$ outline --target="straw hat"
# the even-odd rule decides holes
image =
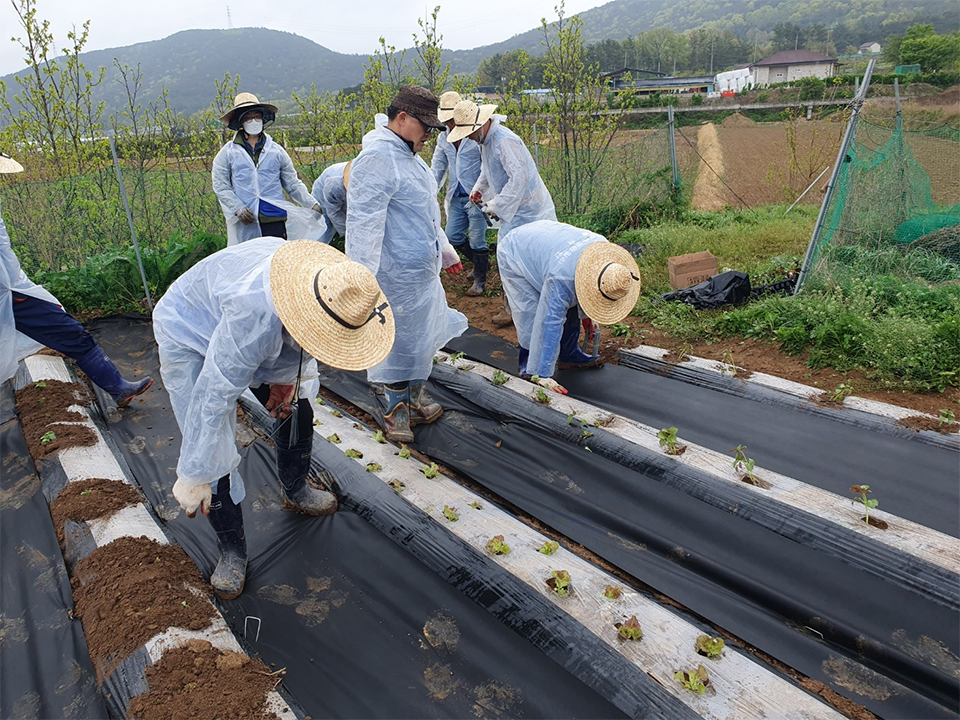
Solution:
[[[457,103],[461,102],[461,96],[456,91],[449,91],[444,93],[440,96],[437,116],[440,121],[445,122],[453,118],[454,110]]]
[[[366,369],[381,362],[389,353],[394,343],[395,329],[393,313],[372,272],[364,266],[347,258],[343,253],[323,243],[310,240],[294,240],[283,244],[274,254],[270,268],[270,288],[274,306],[284,326],[305,351],[321,362],[330,366],[351,371]]]
[[[448,141],[453,142],[463,139],[482,127],[491,117],[498,106],[494,104],[478,105],[470,100],[463,100],[454,107],[453,117],[456,127],[448,135]]]
[[[352,164],[355,158],[348,161],[344,167],[343,176],[343,184],[345,189],[349,188],[348,187],[349,179]]]
[[[22,165],[7,154],[0,151],[0,173],[15,173],[22,172],[24,169]]]
[[[429,90],[420,86],[408,85],[401,88],[391,101],[390,105],[398,110],[415,117],[428,127],[442,130],[446,127],[437,116],[439,104],[439,99]]]
[[[637,263],[627,250],[615,243],[598,241],[587,246],[580,255],[575,271],[575,288],[578,303],[588,317],[601,324],[612,324],[620,321],[632,311],[639,297],[641,285]]]
[[[234,106],[221,117],[221,121],[229,125],[236,111],[245,109],[264,108],[270,111],[275,115],[277,111],[277,106],[266,103],[261,103],[256,96],[251,93],[246,92],[242,92],[235,96],[234,102]]]

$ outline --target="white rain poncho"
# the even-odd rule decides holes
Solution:
[[[527,371],[546,379],[553,376],[560,349],[560,341],[568,310],[577,305],[575,282],[576,266],[582,252],[589,245],[596,242],[607,242],[606,238],[593,232],[555,221],[538,221],[521,226],[501,238],[497,249],[500,277],[511,308],[520,346],[529,349]]]
[[[287,211],[287,232],[290,239],[319,239],[325,227],[322,221],[311,208],[316,202],[298,176],[292,161],[284,148],[272,140],[269,134],[264,133],[265,141],[256,165],[246,149],[232,140],[224,145],[215,157],[212,168],[212,184],[227,222],[228,245],[234,245],[263,235],[258,222],[243,224],[235,214],[246,206],[258,217],[260,198]],[[302,209],[283,199],[284,189]]]
[[[314,183],[312,187],[312,194],[323,210],[326,227],[324,234],[319,238],[321,242],[329,244],[337,234],[345,238],[346,210],[346,189],[343,182],[344,170],[347,164],[343,162],[332,165],[324,170]]]
[[[441,228],[436,181],[427,165],[401,138],[388,128],[379,128],[368,134],[364,149],[352,163],[348,191],[346,255],[372,271],[393,310],[396,327],[396,339],[392,350],[384,361],[368,370],[370,382],[393,383],[427,379],[431,371],[434,353],[443,345],[467,329],[467,321],[464,315],[448,307],[439,276],[441,264],[450,265],[458,259]],[[453,259],[442,263],[442,254]]]
[[[458,148],[447,140],[449,131],[443,131],[438,137],[431,163],[431,168],[438,186],[443,182],[445,174],[447,179],[446,197],[448,204],[450,198],[454,196],[458,182],[465,193],[469,194],[479,178],[481,169],[481,160],[479,144],[467,138],[462,139]]]
[[[500,217],[499,237],[503,237],[516,227],[540,220],[557,220],[553,201],[539,174],[533,158],[521,138],[503,125],[499,117],[493,116],[489,131],[480,147],[481,157],[481,174],[473,189],[480,192],[487,211]]]
[[[19,360],[42,349],[43,345],[15,330],[12,293],[13,291],[61,306],[57,298],[44,288],[30,280],[23,271],[13,248],[5,223],[0,214],[0,382],[4,382],[15,374]]]
[[[270,263],[274,253],[285,241],[279,238],[260,238],[218,252],[201,261],[175,281],[157,304],[153,316],[154,332],[159,348],[162,379],[183,437],[176,475],[190,486],[213,482],[231,472],[231,497],[238,503],[244,496],[243,483],[235,471],[241,459],[236,448],[236,402],[245,389],[265,384],[296,385],[302,349],[285,330],[274,307],[270,291]],[[300,397],[314,397],[317,389],[315,361],[304,352]]]

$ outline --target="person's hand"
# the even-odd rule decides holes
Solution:
[[[540,386],[562,395],[568,394],[568,390],[551,378],[539,378],[537,382]]]
[[[270,416],[276,418],[278,417],[282,419],[287,417],[292,413],[291,403],[295,389],[293,385],[283,385],[273,384],[270,389],[270,394],[265,406],[268,411],[270,411]]]
[[[482,195],[480,191],[472,191],[469,197],[470,201],[476,203],[480,203],[482,199]]]
[[[317,213],[318,215],[323,216],[323,211],[319,203],[315,203],[312,207],[311,209]]]
[[[463,270],[462,261],[458,261],[454,265],[444,268],[447,273],[454,275],[459,275]]]
[[[451,245],[444,243],[441,248],[441,263],[443,268],[452,274],[458,274],[462,269],[462,263],[459,254]]]
[[[594,340],[597,330],[596,324],[589,318],[582,318],[581,323],[588,344],[592,344]]]
[[[246,224],[250,224],[255,222],[256,218],[253,212],[249,208],[245,207],[238,211],[237,211],[236,215],[242,223]]]
[[[493,207],[492,201],[483,205],[483,210],[491,219],[496,221],[500,221],[500,219]]]
[[[178,478],[173,487],[173,495],[189,518],[194,518],[199,508],[203,515],[208,515],[212,497],[211,483],[205,483],[198,485],[188,485],[183,480]]]

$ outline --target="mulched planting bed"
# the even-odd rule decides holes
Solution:
[[[99,548],[78,563],[71,581],[76,605],[74,615],[82,620],[87,643],[101,681],[120,663],[148,640],[172,627],[199,630],[209,627],[216,612],[209,599],[211,590],[194,563],[179,546],[160,544],[150,539],[123,537]],[[199,597],[191,588],[204,593]]]
[[[132,699],[127,716],[139,720],[167,720],[171,718],[215,718],[219,720],[246,720],[250,718],[279,718],[276,714],[267,710],[265,706],[266,695],[280,683],[281,671],[270,673],[264,664],[240,653],[219,650],[205,640],[191,639],[184,647],[168,651],[161,657],[160,661],[146,670],[146,677],[151,691]]]
[[[37,463],[45,456],[70,447],[87,447],[97,444],[98,437],[89,427],[70,423],[81,423],[86,419],[82,414],[68,409],[72,405],[86,406],[89,402],[89,395],[81,385],[54,380],[47,380],[30,384],[16,392],[16,403],[30,454]]]
[[[954,422],[951,424],[941,423],[938,418],[922,416],[911,416],[898,420],[897,425],[911,429],[915,431],[927,430],[939,432],[943,434],[956,433],[960,433],[960,422]]]
[[[123,482],[97,478],[93,478],[68,484],[51,505],[50,510],[58,540],[62,550],[64,546],[64,521],[68,519],[80,522],[101,518],[107,519],[121,509],[140,503],[142,499],[134,487]]]

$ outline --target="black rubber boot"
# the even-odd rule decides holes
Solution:
[[[278,475],[280,480],[285,507],[307,515],[320,516],[332,514],[337,510],[338,504],[336,496],[331,492],[319,489],[307,482],[312,453],[313,432],[290,446],[279,437],[275,440]],[[325,472],[324,481],[332,487],[331,479]]]
[[[211,502],[208,518],[216,534],[220,556],[218,563],[210,579],[211,584],[218,597],[227,600],[236,599],[242,592],[244,587],[247,563],[247,554],[241,506],[233,502],[230,496],[230,476],[226,475],[218,481],[217,492]]]
[[[472,263],[474,262],[474,257],[473,252],[469,244],[465,242],[459,245],[452,246],[467,260]],[[472,269],[466,274],[466,279],[473,280],[474,274],[474,270]]]
[[[474,264],[473,273],[473,285],[466,291],[466,295],[471,296],[480,296],[484,294],[486,287],[486,283],[489,260],[489,250],[473,251]]]

